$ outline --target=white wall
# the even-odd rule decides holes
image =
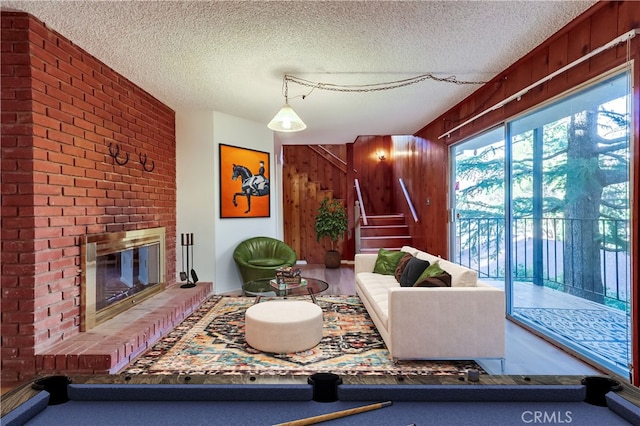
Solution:
[[[177,272],[182,270],[182,256],[180,252],[180,233],[193,233],[195,242],[193,264],[200,281],[213,281],[216,293],[223,293],[241,288],[241,278],[232,257],[233,250],[240,241],[255,236],[269,236],[282,239],[281,196],[281,175],[279,163],[279,150],[274,156],[274,136],[264,123],[258,123],[221,113],[209,111],[176,111],[177,203]],[[271,205],[271,218],[233,218],[221,219],[219,213],[219,144],[238,146],[270,153]]]
[[[215,177],[212,165],[214,160],[215,152],[213,141],[213,114],[209,111],[191,111],[184,113],[176,113],[176,179],[177,189],[176,270],[178,274],[177,280],[180,281],[179,272],[183,270],[182,258],[187,256],[183,253],[181,244],[181,233],[194,233],[193,255],[192,264],[201,281],[213,281],[214,275],[213,262],[208,260],[215,258],[214,231],[214,224],[211,218],[214,207],[214,199],[216,194],[208,189],[214,187]]]

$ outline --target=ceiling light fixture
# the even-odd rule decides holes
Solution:
[[[268,124],[267,127],[273,131],[284,132],[297,132],[306,129],[306,125],[293,109],[288,105],[288,93],[287,76],[285,75],[283,80],[284,90],[285,104]]]

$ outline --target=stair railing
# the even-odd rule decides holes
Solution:
[[[355,237],[355,253],[361,253],[361,231],[360,216],[359,201],[356,201],[355,204],[354,215],[355,213],[355,227],[354,231]]]
[[[360,187],[358,179],[354,179],[354,184],[356,191],[357,199],[355,203],[355,207],[354,211],[355,215],[355,253],[361,253],[361,219],[364,224],[367,225],[367,219],[362,198]]]
[[[414,207],[412,202],[402,178],[399,178],[399,183],[401,187],[403,193],[413,217],[413,218],[416,223],[419,221],[418,218],[417,213]]]
[[[320,145],[309,145],[308,147],[319,155],[323,158],[330,162],[333,166],[339,169],[342,173],[347,174],[347,164],[346,162],[324,147]]]
[[[357,201],[359,204],[359,208],[360,216],[364,225],[368,225],[368,223],[363,201],[360,186],[358,178],[354,179],[357,197]]]

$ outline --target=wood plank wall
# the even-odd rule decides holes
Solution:
[[[412,245],[435,255],[447,258],[447,199],[447,149],[443,144],[412,136],[393,136],[392,141],[393,179],[396,183],[398,178],[402,178],[417,214],[418,222],[414,221],[404,196],[399,188],[393,192],[394,199],[393,203],[397,208],[399,212],[403,212],[413,240]]]
[[[391,145],[391,136],[359,136],[354,144],[353,165],[355,178],[359,180],[366,215],[378,215],[399,212],[393,202],[392,189],[400,189],[394,183],[392,178],[393,164],[390,157]],[[381,161],[378,157],[379,153],[384,153],[385,159]]]
[[[336,167],[328,160],[314,151],[313,146],[301,145],[283,145],[283,154],[284,158],[283,163],[286,165],[295,165],[299,173],[305,173],[308,177],[310,181],[320,183],[322,189],[332,189],[335,198],[344,199],[347,191],[346,180],[346,174]],[[346,145],[321,145],[318,149],[324,149],[330,152],[338,158],[346,162]]]
[[[320,264],[324,263],[324,254],[330,247],[330,243],[327,238],[317,243],[315,231],[315,217],[320,204],[325,197],[341,199],[346,208],[347,186],[347,174],[329,160],[315,150],[313,146],[301,145],[283,145],[283,207],[284,239],[296,252],[298,259],[313,263]],[[323,145],[322,148],[326,149],[338,158],[346,162],[346,145]],[[353,259],[353,253],[349,251],[346,239],[340,242],[337,249],[343,254],[343,259]]]

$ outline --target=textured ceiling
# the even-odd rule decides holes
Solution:
[[[30,13],[177,111],[200,109],[213,110],[267,124],[283,103],[282,80],[285,72],[312,81],[336,84],[363,84],[404,79],[418,74],[431,73],[439,77],[455,76],[460,80],[489,80],[546,39],[592,5],[595,1],[308,1],[16,1],[2,0],[2,8]],[[393,134],[413,134],[479,87],[428,81],[407,87],[376,93],[344,93],[316,90],[303,99],[310,89],[289,83],[289,102],[309,127],[303,132],[276,135],[285,143],[352,143],[358,135]]]

